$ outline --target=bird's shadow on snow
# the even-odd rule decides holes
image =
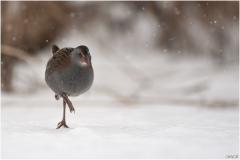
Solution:
[[[31,125],[27,127],[26,130],[26,131],[30,132],[43,133],[50,133],[48,134],[54,133],[52,134],[60,133],[64,133],[74,130],[74,128],[64,128],[56,129],[54,125],[50,126],[35,125]]]
[[[30,124],[30,125],[23,127],[22,128],[22,132],[29,132],[39,134],[39,133],[56,134],[67,133],[71,134],[72,133],[74,134],[84,132],[96,132],[100,134],[103,132],[104,134],[106,131],[111,132],[116,132],[130,130],[134,129],[135,130],[136,128],[120,126],[111,126],[105,125],[107,126],[97,125],[88,125],[84,124],[78,125],[76,124],[69,127],[71,128],[62,128],[56,129],[54,125],[50,125],[46,126],[42,125]]]

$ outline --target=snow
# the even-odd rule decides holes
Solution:
[[[12,94],[2,93],[2,158],[54,158],[58,159],[63,158],[219,158],[225,158],[229,155],[239,155],[239,140],[238,105],[239,95],[238,91],[239,85],[239,70],[236,64],[225,66],[215,66],[209,58],[199,57],[184,57],[184,50],[179,51],[178,56],[172,56],[169,50],[153,48],[154,29],[161,29],[160,25],[154,23],[150,18],[139,19],[138,26],[126,36],[113,35],[119,37],[113,40],[102,25],[98,24],[98,29],[80,34],[76,30],[63,36],[55,43],[61,47],[75,47],[82,43],[90,47],[95,74],[94,84],[88,93],[71,99],[76,109],[76,113],[71,115],[67,109],[67,124],[71,127],[68,129],[62,128],[58,130],[55,129],[62,116],[62,102],[54,100],[54,94],[46,85],[44,81],[44,74],[46,63],[51,54],[51,48],[39,52],[39,56],[34,61],[18,65],[15,70],[15,81],[16,93]],[[201,42],[206,41],[202,39],[200,35]]]
[[[77,98],[72,98],[76,109],[76,114],[67,113],[67,122],[71,129],[62,129],[56,130],[57,122],[61,121],[62,110],[61,101],[55,102],[53,95],[46,90],[42,90],[27,99],[23,100],[24,95],[18,99],[14,98],[3,98],[2,106],[2,154],[3,158],[101,158],[225,158],[226,155],[238,153],[238,108],[215,109],[205,108],[164,104],[159,105],[155,104],[149,105],[138,105],[126,106],[119,103],[113,103],[109,105],[98,103],[92,105],[88,105]]]

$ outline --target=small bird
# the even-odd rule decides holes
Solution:
[[[55,99],[58,100],[61,98],[63,99],[63,116],[62,121],[59,122],[56,129],[58,129],[62,127],[69,128],[65,120],[65,116],[66,104],[67,104],[71,112],[76,112],[71,102],[68,97],[71,96],[77,96],[87,91],[91,86],[93,82],[94,77],[94,73],[91,61],[91,56],[89,50],[87,46],[81,45],[75,48],[68,47],[60,49],[57,45],[53,45],[52,50],[53,56],[49,60],[46,67],[45,76],[45,80],[47,84],[55,93]]]

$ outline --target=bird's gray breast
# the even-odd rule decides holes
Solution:
[[[92,67],[75,67],[77,66],[71,68],[66,69],[66,71],[62,73],[63,84],[65,92],[70,95],[72,96],[76,96],[86,91],[91,87],[93,80],[93,71]]]
[[[64,69],[64,70],[60,72],[56,72],[52,74],[52,80],[54,80],[54,82],[52,82],[55,92],[57,92],[57,94],[65,93],[70,96],[76,96],[88,90],[91,86],[93,82],[94,76],[93,70],[92,67],[89,66],[85,67],[75,66],[71,66]]]

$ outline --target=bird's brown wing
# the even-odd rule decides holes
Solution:
[[[49,61],[47,67],[49,68],[50,72],[53,71],[60,71],[64,69],[65,68],[70,65],[71,61],[70,53],[73,51],[73,48],[64,48],[58,51],[53,56]]]

